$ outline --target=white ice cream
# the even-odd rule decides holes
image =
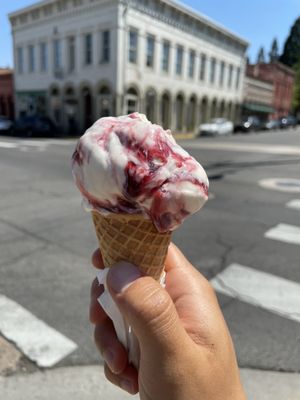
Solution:
[[[80,138],[73,156],[73,172],[77,186],[91,209],[101,212],[134,213],[142,213],[146,216],[150,217],[159,231],[167,231],[175,229],[187,216],[199,210],[207,199],[208,195],[208,178],[201,165],[176,143],[170,132],[148,121],[144,115],[135,113],[130,115],[116,118],[112,117],[101,118]]]

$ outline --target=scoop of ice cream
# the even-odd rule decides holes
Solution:
[[[199,210],[208,198],[208,177],[200,164],[176,143],[170,131],[148,121],[144,114],[134,113],[127,116],[101,118],[92,125],[79,140],[73,156],[73,174],[77,185],[82,194],[89,209],[98,211],[102,213],[127,213],[132,214],[141,213],[151,218],[158,231],[163,232],[171,231],[178,227],[187,216]]]

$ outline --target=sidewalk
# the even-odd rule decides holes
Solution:
[[[195,134],[193,133],[180,133],[172,132],[172,134],[176,141],[177,140],[186,140],[193,139],[195,138]]]
[[[0,377],[0,387],[1,399],[10,400],[18,400],[22,399],[35,400],[51,400],[55,399],[62,400],[121,400],[138,399],[138,396],[131,396],[110,384],[104,377],[102,367],[98,366],[82,366],[80,367],[74,367],[60,368],[43,372],[36,372],[32,374],[20,375],[16,375],[9,377]],[[298,374],[242,369],[241,374],[248,397],[248,400],[296,400],[300,399],[300,375]]]

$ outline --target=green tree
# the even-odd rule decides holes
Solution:
[[[269,56],[270,62],[274,62],[278,60],[279,56],[278,51],[278,43],[276,38],[274,38],[272,43],[270,53],[269,51]]]
[[[298,112],[299,114],[300,110],[300,58],[299,56],[298,62],[294,65],[295,75],[295,82],[293,92],[293,100],[292,104],[294,111]]]
[[[290,33],[285,43],[283,53],[280,58],[280,61],[286,65],[291,67],[297,63],[299,58],[300,58],[300,16],[295,22],[291,29]]]
[[[265,52],[263,47],[260,47],[257,58],[257,63],[265,63]]]

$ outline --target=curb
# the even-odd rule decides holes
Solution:
[[[76,366],[74,367],[63,367],[51,370],[40,371],[30,374],[16,375],[8,377],[0,377],[0,388],[1,398],[8,400],[19,400],[22,398],[28,398],[32,400],[51,400],[55,399],[74,400],[120,400],[139,399],[138,395],[132,396],[111,384],[105,379],[102,366]],[[252,400],[296,400],[300,398],[300,375],[295,373],[285,373],[268,371],[245,369],[241,369],[241,376],[248,398]]]
[[[191,133],[176,133],[172,132],[172,136],[176,139],[174,140],[184,140],[193,139],[195,138],[195,134]]]

